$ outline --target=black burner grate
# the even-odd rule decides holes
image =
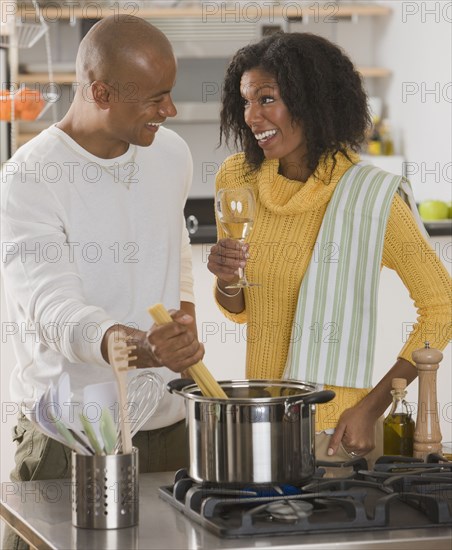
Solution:
[[[391,462],[385,457],[376,463],[375,470],[367,470],[367,463],[360,458],[344,465],[354,469],[348,478],[324,479],[324,467],[332,468],[332,463],[318,463],[316,473],[310,482],[299,487],[283,486],[254,486],[238,488],[195,483],[184,470],[177,472],[174,485],[160,488],[160,496],[192,519],[220,537],[235,537],[305,533],[357,531],[363,529],[381,530],[388,529],[437,527],[452,525],[452,463]]]

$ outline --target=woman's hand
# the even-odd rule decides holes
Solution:
[[[360,404],[345,410],[340,417],[334,433],[331,437],[328,453],[329,456],[335,455],[341,443],[345,451],[353,456],[363,456],[370,452],[375,446],[375,425],[378,417],[373,414]]]
[[[340,417],[335,432],[331,438],[328,452],[330,456],[335,454],[341,444],[347,452],[359,456],[367,454],[375,447],[375,425],[378,419],[390,404],[392,400],[391,396],[392,382],[393,378],[405,378],[410,383],[417,377],[417,370],[413,365],[403,358],[399,358],[396,362],[375,387],[355,406],[345,410]]]
[[[232,239],[220,239],[211,249],[208,259],[208,269],[221,281],[228,283],[234,282],[238,280],[238,269],[246,267],[246,261],[248,257],[249,244],[243,244],[236,240]]]

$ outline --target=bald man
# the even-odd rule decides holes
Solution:
[[[192,159],[187,145],[179,136],[161,125],[177,112],[170,95],[176,79],[176,62],[170,43],[160,31],[142,19],[129,16],[111,16],[95,24],[81,42],[76,60],[77,88],[74,100],[64,118],[21,147],[4,167],[1,175],[3,194],[2,208],[3,272],[10,323],[17,329],[12,336],[17,362],[11,378],[11,396],[22,407],[13,440],[17,443],[16,464],[11,480],[43,479],[69,476],[69,449],[38,433],[23,414],[53,381],[55,385],[62,373],[69,373],[76,403],[82,400],[84,386],[113,379],[107,352],[107,339],[113,331],[130,335],[137,347],[138,367],[153,369],[167,382],[203,357],[204,350],[196,335],[190,244],[182,213],[192,179]],[[186,466],[183,401],[166,392],[156,412],[133,441],[140,449],[140,469],[144,472],[175,469]],[[147,307],[159,301],[172,311],[173,322],[160,327],[152,326]],[[20,548],[17,541],[8,540],[8,547]]]

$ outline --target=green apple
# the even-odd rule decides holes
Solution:
[[[420,203],[419,206],[419,211],[421,218],[425,221],[433,221],[438,220],[447,219],[449,215],[449,208],[448,204],[442,201],[436,200],[428,200]]]
[[[451,219],[452,219],[452,201],[450,201],[446,204],[448,204],[448,218]]]

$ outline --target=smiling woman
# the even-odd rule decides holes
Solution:
[[[292,179],[297,179],[297,172],[304,181],[309,175],[309,168],[302,168],[299,160],[305,158],[307,151],[306,142],[301,122],[292,121],[289,110],[282,99],[280,90],[276,80],[271,74],[256,67],[243,73],[240,84],[241,92],[244,102],[244,119],[246,124],[251,130],[258,144],[267,159],[279,159],[282,172]]]
[[[212,247],[207,267],[217,277],[215,295],[221,311],[233,321],[247,324],[247,348],[246,377],[252,379],[297,378],[303,382],[323,385],[337,394],[334,401],[318,408],[316,416],[316,447],[320,460],[365,456],[371,461],[382,454],[381,416],[390,402],[391,378],[415,379],[416,373],[410,354],[421,346],[428,327],[436,326],[433,347],[444,349],[450,336],[451,284],[447,272],[430,247],[417,216],[402,197],[412,197],[408,181],[361,162],[358,155],[370,121],[366,97],[359,73],[342,50],[322,37],[306,33],[276,33],[239,50],[230,63],[225,77],[221,119],[221,136],[244,151],[226,159],[216,176],[216,190],[252,188],[257,201],[253,230],[242,247],[237,247],[218,223],[218,243]],[[395,363],[375,388],[371,388],[375,340],[377,296],[381,265],[397,271],[419,310],[418,324],[402,347]],[[245,268],[248,278],[262,286],[231,293],[226,289],[237,281],[239,268]],[[408,243],[417,252],[408,258],[402,253]],[[433,258],[428,266],[422,258]]]
[[[307,33],[277,33],[251,46],[239,50],[228,67],[224,85],[224,96],[221,117],[221,132],[227,142],[230,138],[245,152],[248,163],[253,167],[259,167],[267,155],[256,138],[254,128],[259,132],[272,128],[247,122],[248,94],[254,95],[255,105],[267,106],[273,112],[272,104],[276,102],[278,116],[286,115],[286,125],[301,126],[306,149],[304,165],[313,173],[321,156],[326,153],[358,151],[365,138],[365,132],[370,122],[367,106],[367,98],[364,92],[360,75],[346,55],[336,46],[321,37]],[[295,165],[301,164],[298,156]],[[300,176],[292,179],[300,180]]]

